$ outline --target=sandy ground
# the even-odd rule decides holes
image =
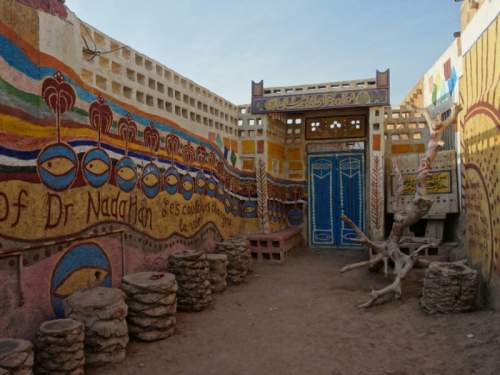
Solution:
[[[249,374],[278,375],[282,374],[341,375],[385,374],[389,375],[469,375],[473,374],[500,375],[500,313],[485,311],[456,315],[427,316],[418,308],[419,279],[423,274],[421,270],[414,271],[404,285],[404,299],[367,310],[356,308],[356,304],[366,301],[370,289],[385,285],[387,281],[382,275],[374,274],[363,269],[340,275],[339,270],[342,265],[362,259],[362,254],[354,252],[295,250],[284,265],[256,264],[254,272],[245,285],[231,287],[216,297],[212,307],[200,313],[178,313],[178,333],[167,340],[150,344],[131,342],[124,363],[87,371],[90,375],[167,374]]]

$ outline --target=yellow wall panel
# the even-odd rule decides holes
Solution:
[[[244,140],[241,142],[242,146],[242,153],[245,154],[254,154],[256,151],[256,144],[254,140]]]

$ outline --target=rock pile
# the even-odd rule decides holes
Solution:
[[[432,262],[428,268],[425,276],[422,296],[420,302],[421,307],[428,313],[434,313],[438,312],[443,313],[463,312],[473,310],[474,308],[479,285],[479,277],[477,271],[469,267],[462,262],[456,262],[452,263],[444,262]]]
[[[177,284],[174,275],[170,273],[154,272],[143,272],[123,276],[121,287],[126,294],[126,300],[128,307],[128,317],[127,315],[128,327],[130,336],[143,341],[154,341],[163,339],[173,335],[175,331],[176,319],[175,315],[177,310],[176,300]]]
[[[37,333],[36,348],[36,373],[42,375],[42,374],[73,375],[83,375],[85,360],[84,347],[85,329],[82,323],[72,319],[58,319],[42,323]]]
[[[247,274],[251,272],[252,260],[248,241],[244,238],[235,236],[236,237],[231,237],[225,241],[216,243],[215,252],[227,255],[228,262],[227,269],[227,281],[232,284],[239,284],[245,281]]]
[[[75,292],[69,297],[64,300],[63,305],[66,317],[71,318],[84,323],[85,327],[85,360],[86,364],[96,366],[119,362],[125,359],[126,354],[126,350],[129,340],[126,318],[128,309],[124,299],[124,293],[119,289],[98,287],[96,288],[83,290]]]
[[[212,292],[217,293],[223,292],[227,287],[227,263],[228,265],[227,255],[223,254],[207,254],[207,259],[209,264],[210,274],[210,281]]]
[[[33,374],[32,370],[34,361],[33,346],[29,341],[17,339],[0,339],[0,375],[29,375]]]
[[[185,250],[171,255],[168,260],[168,271],[174,274],[178,285],[177,296],[177,307],[179,311],[200,311],[207,307],[212,301],[210,281],[209,280],[209,268],[206,255],[202,251],[189,250]]]

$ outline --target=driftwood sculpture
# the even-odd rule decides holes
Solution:
[[[395,280],[389,285],[381,289],[372,291],[370,300],[359,307],[370,307],[382,297],[392,294],[396,300],[402,296],[402,282],[406,275],[418,264],[427,266],[428,262],[419,258],[419,254],[425,249],[434,245],[430,243],[424,244],[408,255],[401,251],[399,245],[405,229],[417,222],[427,214],[433,204],[427,193],[426,186],[426,179],[432,169],[432,163],[443,144],[441,140],[443,131],[455,121],[461,107],[455,105],[453,108],[433,118],[427,109],[418,109],[424,116],[430,129],[430,136],[426,153],[422,160],[417,172],[415,196],[411,203],[404,207],[400,204],[400,199],[403,189],[403,179],[397,163],[393,163],[393,172],[395,176],[396,184],[395,198],[398,203],[392,228],[389,237],[384,241],[373,241],[345,215],[340,218],[354,229],[358,237],[355,241],[369,247],[371,256],[369,260],[348,265],[342,268],[341,273],[362,267],[376,267],[383,264],[385,276],[388,272],[388,261],[393,261]]]

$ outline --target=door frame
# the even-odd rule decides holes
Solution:
[[[362,155],[364,173],[363,182],[363,191],[364,197],[362,206],[363,212],[363,216],[362,220],[363,224],[363,230],[367,229],[367,199],[368,195],[367,162],[366,148],[362,150],[345,150],[333,151],[315,152],[307,153],[306,158],[307,195],[308,197],[307,212],[307,242],[309,247],[315,249],[325,249],[348,250],[358,250],[363,248],[363,245],[355,246],[340,246],[336,245],[332,246],[324,245],[313,245],[311,236],[312,214],[311,204],[312,194],[310,168],[310,160],[312,157],[331,156],[342,154],[351,154]]]

